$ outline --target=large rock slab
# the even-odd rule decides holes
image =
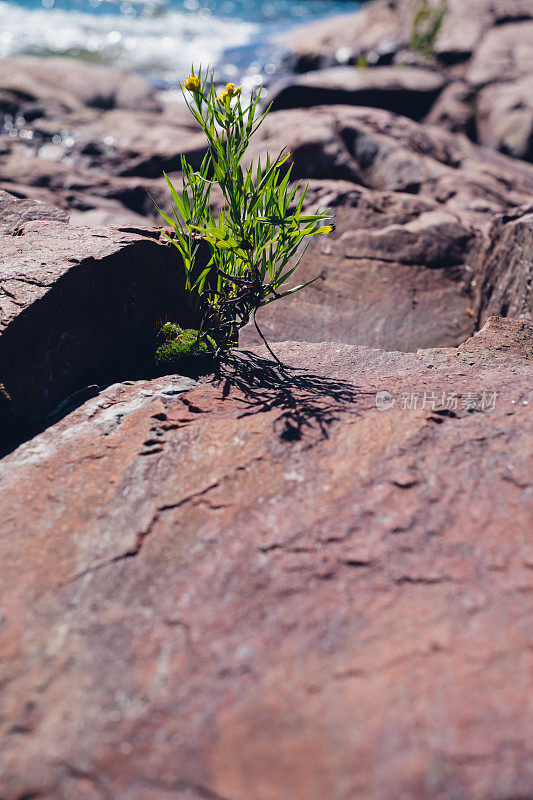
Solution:
[[[251,146],[251,156],[267,151],[279,152],[283,146],[290,151],[295,178],[344,179],[375,190],[405,192],[431,198],[460,214],[465,221],[489,225],[495,212],[528,202],[533,188],[533,167],[475,146],[465,138],[397,116],[383,110],[342,106],[318,107],[275,112],[266,119]]]
[[[489,83],[514,80],[533,73],[533,20],[499,26],[489,31],[484,38],[474,57],[468,73],[468,78],[471,83],[477,86],[482,86]]]
[[[533,733],[531,639],[533,556],[527,536],[531,494],[528,440],[531,334],[525,322],[491,319],[484,331],[458,349],[399,354],[340,345],[289,343],[275,348],[290,368],[277,373],[261,352],[237,357],[216,382],[196,383],[177,377],[113,385],[0,463],[1,524],[0,795],[6,800],[111,797],[115,800],[151,800],[156,797],[332,800],[451,797],[485,800],[529,796],[533,779],[530,744]],[[397,399],[393,407],[386,394],[377,410],[375,393],[386,389]]]
[[[70,58],[55,57],[46,59],[28,56],[21,56],[8,59],[0,59],[0,109],[5,113],[32,117],[56,111],[70,111],[88,106],[103,109],[118,107],[142,110],[156,110],[161,108],[155,91],[146,80],[137,75],[121,73],[106,67]]]
[[[334,236],[313,243],[303,260],[294,282],[303,282],[318,277],[317,281],[301,292],[264,308],[257,314],[261,329],[270,341],[282,341],[288,337],[306,341],[333,341],[364,344],[389,350],[415,351],[420,347],[451,346],[463,341],[476,329],[468,288],[470,276],[466,268],[476,237],[472,229],[463,227],[457,216],[440,210],[437,203],[408,194],[363,190],[342,182],[316,182],[310,184],[310,206],[330,207],[335,217],[336,229]],[[242,345],[257,343],[260,337],[250,324],[241,334]]]
[[[320,277],[309,289],[263,309],[257,317],[268,338],[278,342],[290,338],[311,341],[331,340],[403,351],[425,347],[458,345],[476,329],[479,311],[472,297],[484,289],[486,276],[483,260],[477,257],[486,240],[495,215],[507,213],[528,200],[533,190],[533,168],[474,146],[465,139],[377,110],[338,107],[277,112],[265,121],[255,148],[276,151],[288,143],[296,177],[324,179],[312,181],[308,207],[332,208],[337,227],[335,234],[312,244],[302,263],[297,282]],[[517,279],[517,260],[502,258],[498,266],[511,283]],[[242,343],[260,342],[252,325],[242,333]],[[349,177],[349,181],[325,181],[327,174]],[[504,303],[492,309],[491,313],[510,313]]]
[[[418,120],[424,118],[447,83],[445,76],[429,69],[405,66],[378,66],[372,69],[355,69],[350,66],[341,66],[311,72],[273,88],[270,98],[273,110],[307,107],[318,105],[334,105],[341,104],[382,108]]]
[[[360,56],[371,54],[372,62],[389,62],[401,46],[407,43],[400,17],[395,9],[395,5],[387,0],[376,0],[367,4],[357,13],[342,15],[303,26],[291,32],[282,39],[290,54],[290,63],[297,72],[302,72],[332,66],[336,64],[356,63]]]
[[[183,275],[175,250],[160,243],[157,231],[132,232],[115,228],[82,228],[48,220],[19,224],[12,235],[1,236],[0,271],[0,381],[11,398],[11,412],[20,423],[35,424],[71,393],[90,384],[99,383],[123,370],[132,372],[147,357],[146,348],[151,346],[155,323],[166,314],[171,318],[187,318],[182,289]],[[10,435],[10,421],[3,419],[2,433]]]

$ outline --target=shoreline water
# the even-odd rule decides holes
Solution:
[[[0,0],[0,58],[22,55],[52,56],[65,55],[142,75],[163,91],[174,85],[192,63],[213,67],[219,80],[240,79],[251,89],[276,77],[282,66],[282,49],[276,42],[277,35],[303,23],[358,9],[363,4],[353,0],[336,0],[327,3],[322,0],[302,0],[298,3],[279,0],[253,4],[248,0],[169,0],[165,3],[148,0],[141,2],[98,0],[71,2],[62,0],[20,0],[9,2]]]

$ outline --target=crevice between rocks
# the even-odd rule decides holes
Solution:
[[[129,379],[151,378],[155,375],[153,352],[157,322],[167,319],[179,319],[182,324],[193,324],[183,298],[183,271],[174,249],[159,242],[152,231],[125,243],[119,241],[111,255],[74,259],[38,299],[23,304],[22,308],[6,326],[0,337],[0,455],[4,455],[20,443],[32,437],[96,394],[107,385]],[[37,285],[32,278],[17,274],[17,280]]]

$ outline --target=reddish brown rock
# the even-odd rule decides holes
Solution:
[[[347,174],[368,189],[340,181],[313,181],[308,207],[333,208],[337,229],[333,236],[313,244],[303,262],[297,283],[320,276],[319,280],[305,291],[262,310],[257,317],[269,340],[302,339],[309,341],[331,340],[397,350],[459,344],[475,330],[478,316],[471,294],[484,284],[484,268],[478,256],[495,214],[505,213],[530,197],[533,187],[533,168],[475,147],[465,139],[376,110],[336,107],[276,113],[264,124],[257,147],[276,151],[283,140],[289,146],[297,177]],[[503,259],[499,267],[512,284],[522,270]],[[243,332],[243,343],[256,343],[260,340],[252,325]],[[503,303],[497,313],[508,314]]]
[[[303,261],[295,282],[304,282],[319,276],[318,280],[304,291],[263,309],[258,314],[259,325],[271,342],[290,338],[311,341],[333,341],[364,344],[389,350],[413,351],[421,347],[455,345],[467,338],[474,330],[475,322],[468,290],[469,274],[465,269],[471,248],[475,242],[475,234],[461,226],[456,217],[443,213],[434,202],[406,194],[362,190],[342,183],[312,182],[311,187],[312,205],[330,206],[335,216],[336,226],[335,236],[314,243]],[[241,333],[241,343],[245,345],[261,341],[252,324]]]
[[[308,205],[334,208],[337,225],[336,235],[313,246],[304,260],[300,279],[322,278],[305,292],[267,308],[258,315],[270,339],[277,341],[289,338],[313,341],[329,340],[403,350],[459,344],[475,330],[478,316],[470,286],[479,280],[482,269],[471,269],[474,257],[496,214],[504,214],[529,199],[533,190],[533,168],[478,148],[461,137],[421,125],[380,110],[340,107],[275,112],[266,120],[253,145],[253,156],[290,147],[296,177],[324,179],[315,184]],[[145,188],[166,208],[169,193],[161,180],[99,175],[96,170],[76,168],[72,162],[54,162],[14,152],[2,169],[14,181],[35,181],[30,193],[40,199],[54,197],[66,208],[73,206],[72,220],[137,224],[151,202]],[[134,219],[123,219],[118,207],[127,205]],[[242,341],[258,341],[253,329],[248,331]],[[150,151],[148,139],[136,152]],[[196,153],[194,140],[190,139],[191,157]],[[328,175],[350,181],[326,181]],[[506,314],[503,303],[496,311]]]
[[[533,71],[532,74],[513,82],[500,83],[486,87],[479,94],[477,102],[477,137],[479,142],[485,146],[495,149],[517,158],[533,161]]]
[[[16,141],[10,147],[10,153],[4,157],[0,166],[0,188],[21,197],[53,204],[67,211],[73,224],[83,224],[145,225],[149,219],[160,219],[151,197],[162,205],[168,202],[168,188],[162,176],[156,180],[138,177],[121,177],[111,174],[111,169],[103,174],[94,163],[89,165],[84,157],[71,157],[68,150],[62,145],[45,145],[37,151]],[[133,157],[140,158],[137,152]]]
[[[291,52],[298,71],[322,68],[338,63],[355,63],[361,55],[368,56],[371,65],[395,58],[410,43],[416,6],[409,0],[375,0],[366,4],[361,12],[339,16],[322,22],[303,26],[284,38]],[[447,0],[445,15],[433,46],[434,54],[442,64],[453,66],[471,58],[488,32],[508,23],[520,23],[533,19],[533,10],[529,0],[471,0],[467,3],[457,0]]]
[[[373,62],[390,61],[401,45],[406,43],[401,20],[395,9],[394,4],[386,0],[377,0],[364,5],[362,10],[350,15],[343,15],[303,26],[282,39],[290,51],[290,60],[297,72],[327,67],[337,64],[356,63],[360,56],[369,56]]]
[[[2,506],[1,573],[0,795],[7,800],[88,797],[141,800],[174,796],[182,798],[377,800],[458,797],[485,800],[530,796],[533,776],[529,747],[533,735],[531,637],[533,557],[529,540],[531,473],[528,462],[531,372],[526,322],[491,320],[485,330],[458,349],[402,354],[338,345],[288,343],[275,349],[292,368],[280,376],[258,355],[241,356],[237,372],[228,371],[220,383],[192,384],[177,377],[113,386],[7,457],[0,465]],[[376,410],[376,391],[388,389],[397,400],[393,408]],[[417,410],[402,407],[417,395]]]
[[[426,115],[446,84],[446,77],[432,70],[406,66],[379,66],[372,69],[357,69],[341,66],[308,73],[274,88],[270,97],[273,110],[340,104],[382,108],[420,121]]]
[[[354,108],[343,106],[331,106],[278,112],[267,118],[257,135],[252,148],[253,155],[269,150],[277,153],[283,146],[290,150],[296,177],[345,179],[376,190],[416,193],[436,200],[468,221],[490,224],[491,215],[499,209],[504,212],[511,207],[528,201],[533,189],[533,167],[474,146],[465,138],[415,123],[411,120],[377,109]]]
[[[446,0],[446,13],[444,17],[442,26],[438,33],[434,47],[435,52],[439,59],[452,64],[471,57],[488,31],[506,23],[515,22],[521,22],[533,18],[533,10],[529,0],[471,0],[467,3],[457,0]]]
[[[342,183],[326,180],[314,188],[308,203],[334,207],[338,228],[334,237],[320,243],[333,248],[327,253],[313,247],[303,261],[302,275],[309,279],[321,274],[323,278],[304,293],[260,313],[267,333],[274,340],[293,338],[315,341],[329,340],[404,350],[458,344],[475,330],[476,318],[470,293],[472,250],[490,227],[494,214],[505,213],[528,200],[533,190],[533,170],[512,160],[480,149],[463,139],[382,111],[338,106],[274,113],[266,120],[253,145],[253,155],[291,148],[295,177],[350,179]],[[28,156],[16,148],[3,167],[4,179],[32,182],[31,195],[40,199],[53,197],[66,208],[74,207],[73,220],[138,224],[141,215],[152,204],[146,189],[166,208],[169,193],[162,180],[137,177],[103,176],[94,169],[77,167],[75,161],[54,161]],[[134,219],[122,219],[118,205],[127,206]],[[140,157],[151,149],[149,138],[136,150]],[[192,138],[187,156],[194,157],[198,146]],[[4,186],[23,187],[5,181]]]
[[[109,228],[86,229],[52,221],[35,221],[18,225],[13,234],[1,236],[0,275],[0,381],[11,397],[13,412],[19,421],[29,424],[39,421],[71,393],[82,388],[136,370],[150,362],[155,322],[167,315],[172,319],[186,317],[181,290],[182,273],[174,249],[163,245],[154,231],[138,232]],[[1,420],[3,437],[9,436],[9,423]]]
[[[20,225],[32,220],[52,220],[62,222],[68,222],[68,218],[66,214],[58,208],[42,202],[18,199],[9,193],[0,190],[0,234],[13,234]]]
[[[476,52],[468,73],[468,81],[477,86],[482,86],[489,83],[514,80],[533,73],[533,20],[519,23],[509,24],[496,27],[488,32]]]
[[[141,76],[121,73],[111,69],[70,58],[57,57],[44,59],[26,56],[20,56],[9,59],[0,59],[0,108],[5,113],[44,116],[52,111],[72,111],[86,106],[104,109],[117,107],[141,110],[157,110],[162,107],[157,100],[155,90]]]
[[[466,81],[455,81],[444,89],[424,121],[429,124],[454,133],[462,133],[475,140],[477,136],[476,127],[476,92]]]
[[[163,172],[172,172],[181,169],[180,153],[186,151],[190,160],[198,164],[205,151],[205,139],[187,108],[176,103],[168,106],[163,113],[159,113],[118,108],[106,111],[85,108],[80,111],[49,119],[36,120],[31,129],[47,143],[39,147],[39,155],[46,158],[47,152],[55,153],[58,158],[86,169],[96,168],[110,175],[134,175],[146,178],[160,178]],[[53,137],[59,138],[60,142],[49,144]]]
[[[513,215],[497,219],[479,251],[473,266],[478,278],[475,294],[475,303],[481,324],[491,315],[496,314],[520,318],[533,319],[532,283],[533,279],[533,206],[517,209]]]
[[[431,55],[423,55],[411,50],[415,5],[409,0],[394,0],[384,3],[378,1],[367,4],[361,13],[336,17],[319,26],[304,26],[286,40],[298,70],[314,71],[280,89],[280,96],[274,98],[281,108],[339,101],[391,109],[420,120],[424,107],[428,122],[454,132],[461,132],[484,145],[531,161],[531,121],[530,84],[533,73],[533,6],[529,0],[447,0],[445,14],[434,41],[430,43]],[[378,65],[391,63],[415,76],[419,73],[422,82],[417,86],[411,81],[403,82],[399,72],[395,80],[402,85],[402,101],[387,83],[396,73]],[[334,64],[355,64],[363,55],[370,69],[356,71],[323,69]],[[430,97],[425,84],[431,80],[444,86],[451,78],[451,85]],[[475,96],[482,89],[478,105]]]

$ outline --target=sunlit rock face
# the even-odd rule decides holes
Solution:
[[[487,800],[496,784],[501,797],[526,797],[530,785],[528,696],[530,685],[532,554],[529,541],[528,396],[531,386],[531,325],[492,317],[483,331],[458,348],[402,354],[338,344],[284,343],[275,348],[288,369],[280,374],[264,349],[236,356],[215,381],[196,382],[176,376],[111,386],[0,462],[2,621],[0,644],[0,794],[10,800],[33,794],[47,800],[89,796],[97,785],[116,800],[180,795],[244,799],[302,797],[310,800],[407,797],[453,794]]]

